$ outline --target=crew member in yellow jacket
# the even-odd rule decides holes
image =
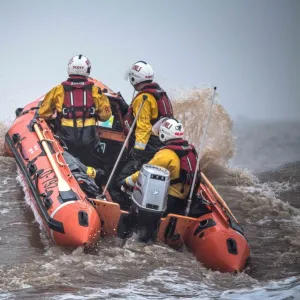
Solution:
[[[157,83],[153,82],[154,73],[152,67],[144,61],[137,61],[127,73],[127,79],[129,79],[134,88],[138,92],[128,109],[128,113],[124,118],[124,123],[125,129],[129,130],[135,117],[137,116],[140,106],[143,105],[139,114],[129,148],[131,148],[129,160],[119,174],[116,180],[117,188],[120,188],[122,180],[140,168],[142,164],[150,160],[154,155],[163,145],[157,136],[152,134],[152,126],[163,117],[173,117],[173,111],[171,102],[167,94]],[[144,102],[143,100],[146,95],[146,99]]]
[[[172,213],[183,214],[186,208],[188,196],[196,168],[197,160],[197,154],[194,146],[189,144],[186,140],[183,139],[184,135],[184,129],[181,123],[174,119],[166,119],[161,125],[159,131],[159,139],[165,146],[158,151],[155,155],[148,163],[149,164],[159,166],[167,169],[170,173],[170,185],[168,193],[167,213]],[[134,187],[139,175],[139,170],[121,182],[125,189]],[[197,173],[198,179],[196,183],[199,183],[199,173]]]
[[[112,114],[110,104],[108,98],[103,94],[101,90],[88,80],[90,74],[91,66],[90,61],[84,55],[77,55],[70,60],[68,66],[68,72],[69,78],[57,86],[47,93],[38,111],[39,117],[47,119],[51,119],[54,113],[57,113],[56,119],[58,127],[58,131],[60,138],[66,145],[70,153],[77,158],[84,164],[90,166],[97,166],[98,161],[97,159],[101,151],[100,142],[96,128],[96,120],[104,121],[108,120]],[[91,168],[91,178],[95,175]]]

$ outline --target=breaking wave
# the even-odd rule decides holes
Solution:
[[[211,104],[213,89],[208,88],[199,89],[195,88],[190,90],[171,91],[171,95],[174,94],[172,101],[175,115],[183,124],[185,131],[185,137],[199,150],[199,144],[208,116]],[[211,162],[217,162],[225,166],[235,153],[235,146],[232,131],[233,123],[230,117],[226,111],[218,102],[218,94],[216,94],[210,121],[207,128],[206,136],[204,142],[203,153],[201,153],[201,165],[205,170],[207,165]]]

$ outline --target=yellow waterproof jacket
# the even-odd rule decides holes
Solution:
[[[156,153],[154,157],[147,163],[153,165],[154,165],[166,168],[170,173],[170,180],[178,179],[180,175],[180,160],[177,154],[173,150],[169,149],[162,149]],[[170,185],[168,193],[173,196],[182,199],[186,199],[190,190],[190,185],[185,184],[183,187],[183,183],[178,183],[173,185]],[[133,186],[137,180],[139,175],[139,170],[137,172],[126,178],[126,183]]]
[[[39,109],[38,113],[40,117],[47,119],[51,117],[56,109],[58,113],[61,113],[65,97],[64,92],[64,87],[60,84],[47,93]],[[95,104],[95,112],[99,117],[100,121],[105,121],[110,118],[112,114],[110,104],[108,98],[103,94],[99,94],[98,87],[94,86],[92,88],[92,94]],[[66,126],[75,126],[72,119],[61,118],[61,125]],[[95,118],[86,118],[84,126],[91,126],[96,124]],[[82,122],[84,121],[81,119],[77,119],[77,127],[81,127],[83,126]]]
[[[137,120],[135,132],[135,144],[134,148],[144,150],[147,144],[149,139],[152,132],[152,127],[151,120],[158,118],[158,111],[157,102],[153,95],[148,93],[141,93],[134,99],[132,103],[133,114],[134,118],[136,116],[140,106],[142,104],[144,94],[148,97],[143,106]]]

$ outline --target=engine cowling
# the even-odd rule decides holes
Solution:
[[[170,173],[167,169],[160,167],[147,164],[144,164],[141,169],[139,176],[133,191],[132,196],[133,206],[141,210],[146,211],[150,213],[156,213],[161,214],[166,210],[167,202],[168,191],[170,183]]]
[[[168,190],[170,183],[170,174],[168,170],[164,168],[156,166],[145,164],[142,167],[131,197],[132,201],[132,218],[136,221],[138,237],[140,241],[147,242],[151,239],[155,241],[160,220],[167,207]]]

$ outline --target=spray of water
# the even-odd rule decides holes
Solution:
[[[212,108],[212,114],[210,122],[207,129],[207,133],[204,146],[204,150],[201,157],[200,164],[203,171],[211,170],[213,168],[224,168],[235,153],[234,139],[232,133],[232,127],[233,123],[230,117],[224,108],[218,102],[218,95],[217,93],[215,103]],[[205,124],[209,112],[212,90],[211,88],[194,88],[187,90],[181,89],[170,91],[175,114],[176,118],[180,120],[184,126],[185,132],[185,136],[199,151],[199,143]]]

